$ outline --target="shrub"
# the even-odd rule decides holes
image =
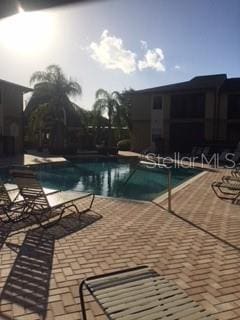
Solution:
[[[124,139],[126,140],[120,140],[117,144],[118,149],[121,151],[129,151],[131,148],[131,141],[128,139]]]
[[[112,155],[116,155],[118,152],[118,148],[114,147],[110,147],[110,148],[103,146],[97,148],[99,154],[107,155],[111,154]]]

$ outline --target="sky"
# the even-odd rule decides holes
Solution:
[[[84,3],[30,13],[22,13],[18,15],[0,20],[0,78],[23,85],[29,86],[29,80],[33,72],[44,69],[51,64],[58,64],[67,76],[79,82],[83,92],[81,96],[73,99],[80,106],[87,109],[91,109],[94,102],[96,89],[101,88],[111,91],[116,90],[120,91],[126,88],[141,89],[189,80],[194,76],[208,74],[227,73],[228,77],[240,77],[240,0],[234,0],[107,0]]]

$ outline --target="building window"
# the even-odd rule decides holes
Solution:
[[[171,117],[174,118],[204,118],[205,110],[205,95],[203,94],[176,94],[171,96]]]
[[[240,118],[240,95],[238,94],[233,94],[228,96],[228,118],[231,119],[236,118]]]
[[[152,142],[156,142],[160,140],[161,139],[161,135],[159,134],[152,134]]]
[[[162,96],[155,96],[153,100],[153,109],[156,110],[161,110],[162,108]]]
[[[158,133],[153,133],[152,136],[152,141],[153,141],[157,140],[161,138],[161,135]]]
[[[152,142],[159,141],[159,140],[161,136],[161,131],[160,127],[153,127],[152,130]]]
[[[228,123],[227,130],[227,138],[229,142],[230,143],[236,145],[240,140],[240,135],[239,124],[237,123],[230,123],[229,125]]]

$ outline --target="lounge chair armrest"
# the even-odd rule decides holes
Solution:
[[[227,176],[223,176],[222,179],[223,182],[229,182],[229,181],[231,177]]]

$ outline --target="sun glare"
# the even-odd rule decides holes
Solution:
[[[14,16],[7,18],[3,19],[0,23],[0,46],[4,46],[4,47],[17,53],[28,54],[37,54],[47,50],[52,40],[54,33],[54,19],[52,15],[48,13],[44,12],[27,12],[21,11],[20,13]]]

